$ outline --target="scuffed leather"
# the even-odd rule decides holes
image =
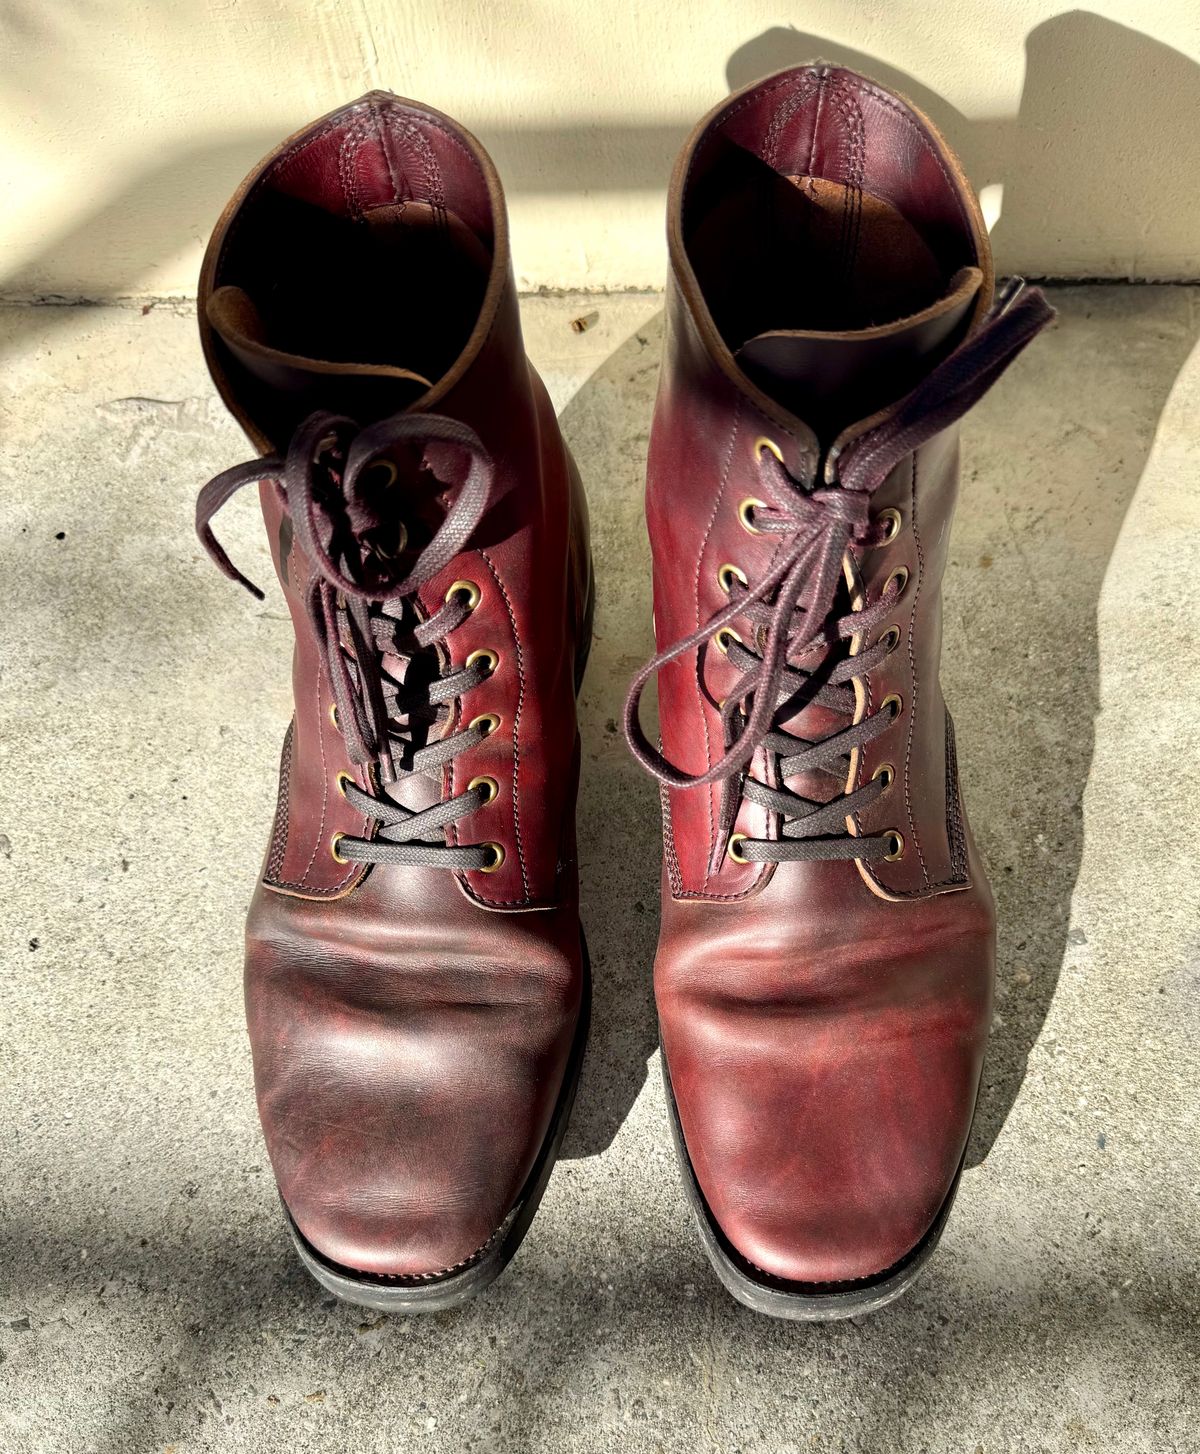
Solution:
[[[201,281],[201,326],[206,355],[221,394],[260,451],[280,448],[273,421],[288,414],[278,370],[259,378],[246,371],[252,355],[227,348],[204,307],[216,288],[243,283],[239,270],[271,271],[250,246],[256,203],[268,188],[347,218],[413,201],[427,209],[447,202],[492,250],[493,262],[481,310],[466,348],[449,372],[414,401],[411,374],[398,378],[390,401],[378,369],[360,398],[382,412],[433,410],[474,428],[496,463],[494,502],[469,545],[419,596],[431,615],[455,579],[478,583],[480,604],[446,643],[451,668],[482,647],[499,654],[496,672],[461,698],[449,732],[486,712],[500,716],[500,728],[446,767],[443,782],[408,778],[397,794],[410,807],[463,791],[473,776],[491,775],[501,787],[494,800],[451,829],[451,841],[500,843],[506,859],[495,873],[337,863],[329,848],[335,831],[362,837],[367,825],[338,792],[338,774],[364,779],[349,763],[302,600],[311,567],[293,538],[281,488],[270,482],[260,489],[265,523],[296,634],[293,674],[295,713],[282,765],[279,815],[248,920],[245,992],[259,1109],[281,1195],[304,1236],[323,1256],[350,1269],[384,1277],[428,1277],[468,1262],[496,1233],[518,1197],[547,1133],[579,1022],[584,973],[578,916],[574,816],[578,769],[574,687],[590,585],[586,505],[545,389],[525,358],[509,255],[503,197],[492,165],[475,140],[432,109],[375,92],[298,133],[256,169],[235,195],[211,242]],[[288,237],[267,237],[261,246],[288,247]]]
[[[865,781],[884,762],[895,766],[896,782],[856,824],[863,833],[896,828],[906,841],[899,861],[741,864],[729,858],[709,872],[720,788],[664,791],[663,917],[654,975],[662,1042],[689,1159],[708,1207],[735,1251],[753,1267],[788,1282],[822,1285],[875,1277],[909,1254],[931,1226],[957,1175],[971,1122],[990,1017],[994,968],[994,908],[960,802],[949,723],[938,680],[941,639],[940,587],[958,478],[957,430],[947,430],[897,467],[872,502],[872,510],[899,509],[903,527],[890,543],[855,555],[871,599],[900,566],[910,574],[895,611],[900,646],[859,683],[868,710],[894,692],[905,704],[894,725],[854,757],[853,781]],[[698,126],[676,167],[667,220],[671,254],[665,356],[650,444],[647,491],[657,641],[665,649],[729,603],[717,573],[727,563],[760,578],[775,551],[771,537],[746,532],[737,509],[747,497],[772,503],[757,452],[769,439],[795,479],[814,477],[823,419],[797,419],[741,370],[715,327],[688,259],[685,222],[708,159],[730,140],[784,171],[861,184],[863,155],[870,156],[870,187],[933,236],[948,273],[964,270],[954,312],[977,321],[990,303],[993,273],[982,221],[957,164],[926,118],[864,78],[832,67],[806,67],[766,79],[722,104]],[[664,755],[688,773],[704,772],[722,752],[719,704],[737,675],[727,659],[713,648],[667,664],[658,681]],[[845,725],[845,720],[811,704],[786,726],[811,738]],[[771,814],[743,802],[736,828],[755,838],[778,834]]]

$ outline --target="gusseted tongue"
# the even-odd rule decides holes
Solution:
[[[400,411],[431,387],[431,381],[420,373],[393,365],[312,358],[275,346],[261,314],[253,299],[240,287],[224,285],[214,291],[206,303],[207,320],[244,371],[273,392],[288,399],[298,419],[318,409],[362,419]]]
[[[768,330],[748,339],[736,352],[737,361],[753,382],[784,407],[809,424],[829,441],[846,425],[865,418],[908,393],[921,377],[960,341],[983,280],[981,269],[970,267],[956,273],[944,297],[914,315],[888,323],[850,331]]]

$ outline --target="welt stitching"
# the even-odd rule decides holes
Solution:
[[[907,639],[912,695],[909,726],[906,742],[905,771],[905,797],[910,829],[917,852],[925,885],[929,885],[929,875],[922,848],[913,810],[910,772],[913,740],[916,732],[918,700],[918,685],[913,635],[924,572],[924,558],[918,519],[918,457],[915,451],[911,459],[910,490],[913,536],[917,554],[918,576],[909,617]]]
[[[488,552],[482,549],[480,552],[499,588],[509,616],[516,651],[518,678],[518,700],[513,722],[513,784],[512,793],[514,829],[523,889],[527,900],[531,897],[520,825],[519,802],[519,765],[520,751],[519,738],[520,724],[525,694],[525,679],[522,649],[517,621],[506,589]]]
[[[506,1223],[501,1223],[480,1247],[461,1261],[434,1272],[409,1274],[373,1274],[374,1278],[380,1281],[405,1285],[425,1283],[462,1270],[478,1261],[506,1229]]]

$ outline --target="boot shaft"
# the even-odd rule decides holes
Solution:
[[[430,619],[457,588],[475,600],[470,614],[443,644],[446,670],[460,669],[478,652],[496,657],[489,679],[464,695],[445,734],[484,716],[496,722],[486,742],[447,766],[441,784],[414,778],[397,789],[406,807],[424,808],[482,776],[497,784],[492,801],[477,815],[504,858],[492,871],[464,871],[461,886],[482,904],[507,907],[556,903],[566,890],[559,880],[574,781],[574,674],[590,586],[585,503],[544,388],[524,356],[501,185],[486,152],[462,128],[429,107],[374,92],[291,136],[246,178],[217,225],[204,262],[200,290],[201,335],[213,378],[227,405],[259,450],[279,455],[315,408],[367,427],[395,414],[452,418],[476,434],[495,468],[486,516],[475,536],[416,593],[415,614]],[[364,868],[340,863],[329,846],[337,833],[360,837],[368,826],[337,789],[363,767],[349,760],[306,603],[314,576],[280,483],[267,480],[259,493],[277,570],[296,627],[295,720],[284,750],[279,809],[265,873],[267,885],[293,896],[338,897],[363,880]],[[378,463],[397,472],[392,532],[410,551],[429,541],[464,480],[464,460],[435,440],[422,451],[403,448]],[[522,761],[522,739],[540,745]]]

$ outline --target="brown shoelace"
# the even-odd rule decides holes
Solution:
[[[721,812],[708,872],[716,872],[725,858],[741,801],[756,803],[780,819],[778,839],[738,838],[740,858],[758,863],[817,859],[880,859],[892,850],[891,834],[855,835],[847,821],[877,799],[891,785],[881,777],[847,792],[850,754],[888,729],[894,705],[812,742],[780,727],[811,703],[853,720],[856,708],[853,679],[876,668],[891,648],[886,638],[850,656],[846,645],[854,636],[864,640],[888,615],[901,588],[891,581],[875,601],[834,619],[844,558],[857,576],[855,554],[883,543],[883,531],[870,515],[870,499],[899,461],[963,416],[1054,315],[1042,292],[1012,278],[977,331],[944,359],[878,424],[828,452],[822,469],[799,481],[768,451],[760,455],[760,467],[769,470],[775,505],[754,511],[754,529],[779,537],[779,547],[763,579],[747,586],[731,580],[731,602],[703,625],[650,660],[634,677],[625,705],[624,730],[633,755],[659,782],[676,789],[722,783]],[[667,664],[717,638],[740,675],[721,708],[724,754],[703,773],[685,773],[649,743],[639,721],[639,705],[646,684]],[[787,788],[786,781],[803,772],[826,776],[838,791],[828,800],[815,800]],[[750,760],[761,747],[767,752],[769,783],[749,776]],[[729,626],[739,616],[754,625],[756,650],[741,641]]]
[[[457,591],[430,617],[418,618],[415,592],[445,568],[466,545],[492,498],[494,463],[474,431],[459,422],[433,414],[402,414],[364,428],[345,417],[317,412],[298,428],[283,458],[272,456],[234,467],[211,479],[197,497],[196,528],[203,545],[222,571],[261,600],[264,595],[234,566],[212,532],[210,520],[232,496],[246,485],[279,482],[297,542],[312,567],[305,598],[321,661],[331,683],[338,723],[351,763],[365,767],[375,792],[344,782],[348,802],[379,825],[373,838],[340,837],[336,852],[348,861],[473,870],[495,867],[495,849],[490,845],[451,846],[442,831],[489,801],[486,784],[418,811],[397,804],[384,790],[399,780],[419,773],[437,777],[446,763],[488,734],[483,722],[448,736],[422,742],[447,721],[454,700],[486,679],[492,668],[486,657],[449,673],[441,671],[436,649],[468,616],[474,603]],[[455,498],[428,542],[415,554],[407,549],[408,533],[397,509],[397,454],[429,463],[430,447],[441,458],[447,450],[464,453],[469,466]],[[385,669],[384,656],[400,661],[398,673]]]

